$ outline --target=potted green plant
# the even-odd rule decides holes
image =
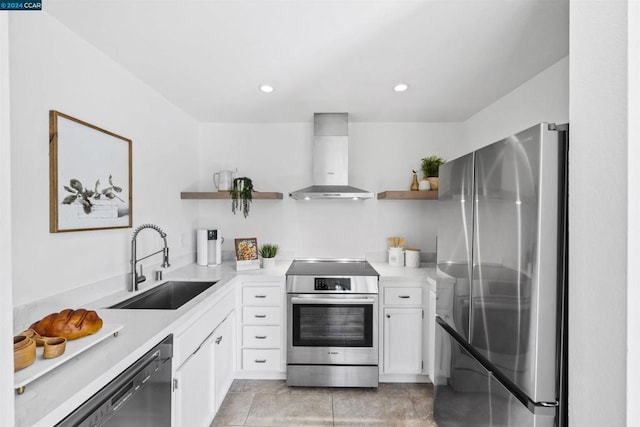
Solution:
[[[437,190],[438,186],[439,166],[445,163],[445,159],[438,156],[429,156],[422,159],[422,163],[421,165],[424,179],[429,181],[431,191],[432,190]]]
[[[275,264],[275,257],[278,253],[279,247],[277,244],[265,243],[259,248],[259,252],[262,258],[263,268],[272,268]]]
[[[230,192],[232,199],[232,211],[235,215],[237,210],[240,210],[243,214],[245,218],[248,216],[252,199],[253,186],[251,178],[241,177],[233,179],[233,184]]]

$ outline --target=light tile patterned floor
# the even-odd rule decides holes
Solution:
[[[212,424],[217,427],[244,426],[351,426],[386,427],[405,426],[436,427],[433,417],[433,388],[431,384],[381,383],[378,389],[287,387],[285,381],[269,380],[235,380]]]

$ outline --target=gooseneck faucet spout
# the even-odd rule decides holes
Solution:
[[[137,263],[140,261],[162,252],[163,256],[163,261],[161,265],[162,268],[166,268],[170,267],[169,260],[169,250],[166,238],[166,233],[158,226],[151,224],[143,224],[136,229],[132,235],[131,248],[131,262],[130,285],[130,291],[137,291],[139,283],[143,282],[147,279],[143,274],[142,264],[140,267],[140,275],[137,271]],[[138,259],[136,253],[137,252],[136,243],[137,236],[140,231],[147,228],[152,229],[157,231],[163,239],[164,243],[164,247],[160,250]]]

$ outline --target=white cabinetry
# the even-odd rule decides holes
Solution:
[[[177,334],[173,362],[176,367],[173,384],[175,414],[173,424],[177,427],[190,426],[197,427],[210,425],[234,378],[235,320],[235,295],[232,289],[207,311],[186,327],[182,333]]]
[[[214,341],[214,355],[213,353],[214,365],[215,399],[215,404],[216,412],[220,407],[234,379],[235,374],[234,363],[235,345],[234,341],[235,333],[235,313],[232,312],[213,333]]]
[[[380,382],[426,382],[430,380],[433,367],[432,344],[433,336],[431,318],[434,314],[432,307],[432,296],[426,281],[390,280],[381,278],[381,325]]]
[[[422,374],[423,354],[422,348],[423,344],[422,318],[423,312],[422,308],[384,308],[384,337],[385,341],[384,345],[383,370],[384,374],[411,374],[418,375]]]
[[[238,358],[239,371],[237,377],[244,378],[267,379],[265,378],[280,379],[284,378],[285,366],[284,350],[285,346],[284,334],[285,329],[283,319],[285,318],[284,311],[285,301],[284,278],[265,279],[258,280],[252,280],[244,279],[239,296],[239,311],[238,318],[241,323],[238,342],[241,343]]]
[[[176,371],[174,382],[176,394],[177,426],[204,426],[211,422],[215,415],[215,399],[214,366],[213,362],[214,356],[214,338],[212,333],[198,348]]]

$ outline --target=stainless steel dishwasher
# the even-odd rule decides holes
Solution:
[[[169,335],[155,347],[138,360],[64,419],[57,426],[97,427],[102,426],[114,427],[125,426],[147,427],[171,426],[171,361],[173,353],[173,335]]]

